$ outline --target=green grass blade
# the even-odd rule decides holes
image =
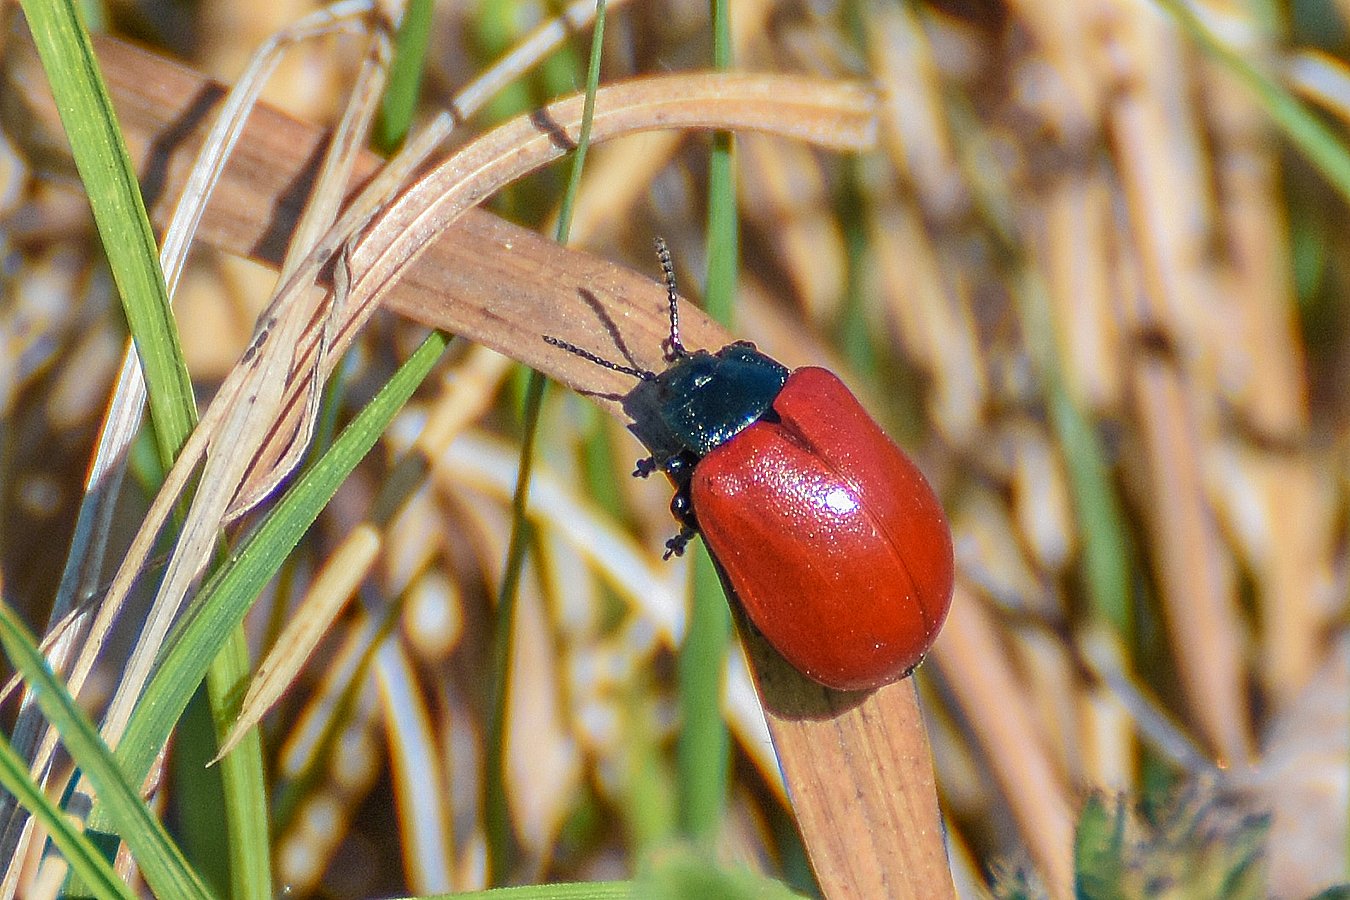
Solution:
[[[681,718],[676,757],[681,830],[686,836],[707,846],[716,840],[724,816],[730,771],[730,735],[722,714],[722,700],[731,634],[731,623],[727,597],[707,549],[700,543],[693,549],[693,597],[687,633],[679,655],[678,684]]]
[[[374,445],[393,418],[437,362],[450,339],[440,332],[431,334],[368,405],[350,423],[324,455],[296,481],[253,534],[234,552],[230,563],[216,572],[195,598],[182,623],[171,636],[156,671],[116,753],[125,771],[137,778],[143,778],[206,671],[207,662],[223,648],[231,630],[239,625],[259,594],[349,474]]]
[[[403,142],[412,121],[420,91],[425,57],[430,35],[433,7],[432,0],[409,0],[399,28],[387,86],[375,132],[375,144],[383,153],[390,154]]]
[[[158,258],[158,251],[133,168],[87,34],[72,0],[23,0],[22,6],[59,109],[122,303],[127,322],[141,359],[160,460],[167,469],[195,423],[195,404]]]
[[[489,690],[488,718],[484,743],[484,811],[488,864],[488,884],[499,885],[505,881],[517,855],[510,822],[505,775],[506,729],[510,699],[509,690],[516,603],[527,549],[532,542],[533,530],[525,516],[538,422],[546,381],[538,371],[530,371],[523,406],[524,429],[517,480],[512,503],[512,525],[494,623]]]
[[[269,900],[273,897],[268,798],[270,794],[263,762],[261,737],[255,728],[219,763],[228,841],[231,900]],[[207,674],[207,685],[216,741],[222,740],[234,723],[252,671],[247,639],[242,624],[230,632],[225,645],[213,660]]]
[[[722,717],[721,707],[731,626],[726,597],[705,548],[700,544],[695,551],[693,594],[688,630],[679,656],[678,683],[682,725],[677,750],[681,827],[686,835],[700,841],[714,841],[724,816],[729,770],[730,737]],[[735,177],[734,138],[729,132],[714,135],[710,160],[707,234],[708,266],[705,301],[706,310],[721,323],[732,326],[739,265],[739,230]],[[725,70],[732,66],[728,0],[712,0],[713,68]]]
[[[573,154],[569,180],[560,209],[555,240],[564,245],[569,241],[572,216],[576,197],[580,190],[581,178],[590,143],[595,105],[595,96],[598,89],[605,27],[606,0],[596,0],[596,14],[593,26],[592,44],[589,61],[582,119],[576,150]]]
[[[132,165],[77,7],[68,0],[28,0],[23,5],[54,94],[122,302],[128,326],[141,359],[159,462],[167,470],[196,421],[195,403],[159,261],[158,252]],[[247,819],[232,822],[233,834],[249,837],[230,841],[233,858],[232,874],[239,885],[252,885],[269,895],[270,862],[265,828],[260,832],[259,804],[266,795],[260,750],[255,746],[252,753],[236,753],[221,771],[227,790],[227,812],[233,820],[247,813]],[[213,674],[211,685],[232,684],[248,673],[247,659],[233,654]],[[218,709],[229,704],[215,690],[212,701]],[[242,647],[242,632],[234,640]]]
[[[212,895],[139,795],[137,789],[142,779],[128,779],[90,721],[52,674],[31,636],[7,605],[0,603],[0,640],[6,653],[32,689],[46,717],[58,731],[65,746],[81,770],[92,782],[113,829],[126,841],[146,881],[157,896],[181,898],[208,898]]]
[[[512,526],[494,628],[491,681],[490,714],[485,741],[485,773],[484,784],[489,883],[500,884],[511,868],[512,843],[504,773],[506,726],[514,618],[520,577],[532,533],[525,516],[539,418],[547,381],[540,372],[530,371],[523,410],[523,435],[518,475],[512,503]],[[559,244],[567,244],[573,211],[590,142],[603,45],[606,0],[598,0],[581,123],[567,188],[562,199],[555,238]]]
[[[625,900],[630,897],[645,900],[682,900],[686,898],[715,898],[723,900],[798,900],[802,897],[777,881],[742,868],[718,866],[695,851],[676,845],[666,849],[645,865],[637,878],[631,881],[561,883],[499,888],[438,896],[459,900]]]
[[[9,742],[0,737],[0,786],[13,795],[19,803],[39,820],[76,875],[97,896],[133,900],[136,896],[116,874],[109,863],[84,834],[74,828],[68,816],[50,800],[30,776],[26,764],[13,749]]]

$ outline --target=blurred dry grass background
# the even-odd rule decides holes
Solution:
[[[839,158],[761,136],[738,140],[744,269],[735,331],[790,365],[824,362],[840,371],[933,480],[953,520],[960,574],[954,612],[920,681],[960,889],[978,897],[988,871],[1038,870],[1057,895],[1068,886],[1074,813],[1093,789],[1144,800],[1195,790],[1208,814],[1274,813],[1268,846],[1271,893],[1298,898],[1347,876],[1348,661],[1344,637],[1346,300],[1344,202],[1277,134],[1258,100],[1157,6],[1142,0],[1059,3],[739,2],[732,3],[738,67],[871,79],[883,95],[881,148],[862,158]],[[389,527],[383,550],[303,680],[264,725],[278,796],[277,872],[298,891],[343,896],[475,887],[480,869],[481,675],[506,543],[519,430],[516,367],[491,351],[462,347],[327,510],[250,626],[261,645],[367,512],[396,454],[428,420],[462,435]],[[554,391],[544,412],[535,554],[522,583],[508,767],[511,812],[532,871],[549,880],[620,878],[675,829],[673,643],[682,626],[685,567],[658,560],[671,526],[666,485],[627,477],[639,446],[583,398]],[[117,362],[121,327],[81,200],[66,182],[40,177],[20,152],[23,122],[6,118],[0,139],[1,563],[6,600],[40,624],[59,578],[91,443]],[[596,148],[587,169],[571,242],[652,274],[651,236],[666,236],[689,294],[702,271],[707,138],[658,133]],[[1350,107],[1345,3],[1197,7],[1227,45],[1336,117]],[[744,672],[733,677],[724,712],[738,742],[723,853],[804,888],[810,882]],[[308,3],[108,4],[113,26],[230,82],[258,42],[310,9]],[[194,379],[208,393],[245,347],[274,275],[240,258],[200,251],[183,284],[178,319]],[[434,110],[545,15],[545,4],[515,1],[438,4],[424,104]],[[710,53],[705,3],[634,0],[611,13],[603,78],[704,67]],[[294,51],[266,98],[300,117],[328,123],[340,108],[357,51],[339,39]],[[377,317],[347,362],[343,403],[360,404],[408,351],[417,332],[391,317]],[[581,86],[585,45],[578,37],[471,123],[476,128]],[[563,176],[548,170],[493,201],[497,212],[547,233]],[[186,775],[165,796],[183,833],[193,834],[202,788]],[[124,505],[129,528],[146,501],[133,485]],[[390,638],[367,652],[391,609],[397,612]]]

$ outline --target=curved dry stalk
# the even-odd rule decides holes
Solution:
[[[560,157],[575,147],[584,99],[580,94],[518,118],[471,142],[396,196],[384,174],[359,197],[278,294],[272,308],[285,310],[298,302],[339,247],[352,240],[349,258],[351,283],[328,362],[340,356],[392,286],[402,278],[408,268],[457,218],[505,185]],[[597,93],[591,141],[596,144],[641,131],[678,129],[753,130],[806,141],[835,150],[859,150],[870,146],[875,133],[873,94],[861,85],[779,75],[704,73],[647,78],[601,88]],[[502,318],[495,313],[475,321],[439,320],[436,326],[459,333],[531,365],[570,354],[544,344],[531,316],[520,318],[512,334],[501,334]],[[263,496],[287,472],[279,467],[298,428],[295,390],[290,388],[272,439],[259,453],[248,482],[231,512],[236,514]],[[425,148],[420,140],[389,164],[401,174],[419,168]],[[303,337],[295,353],[297,368],[313,365],[318,334],[312,327]],[[372,197],[378,195],[387,205],[369,212]],[[489,318],[494,326],[482,333]]]
[[[603,88],[597,94],[592,139],[595,143],[642,131],[664,129],[754,130],[797,139],[836,150],[859,150],[871,145],[874,135],[872,94],[859,85],[785,76],[707,73],[656,77]],[[352,248],[352,303],[359,307],[377,304],[413,261],[464,211],[511,181],[562,156],[575,146],[584,98],[574,97],[508,123],[470,144],[406,190],[388,209],[375,218]],[[356,311],[342,333],[349,336],[363,320]],[[517,357],[522,344],[509,341],[496,346]],[[537,341],[541,334],[523,321],[521,332]],[[568,355],[554,348],[547,356]]]

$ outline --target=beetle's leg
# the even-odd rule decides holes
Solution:
[[[664,472],[671,480],[677,484],[687,480],[697,458],[689,455],[687,451],[683,451],[667,457],[658,462],[653,455],[636,461],[633,476],[645,478],[659,470]]]
[[[697,523],[693,507],[688,476],[691,470],[690,466],[679,466],[676,472],[685,476],[677,481],[676,491],[670,503],[670,511],[681,526],[678,534],[666,542],[666,551],[662,558],[669,559],[673,556],[681,556],[690,540],[697,534]]]
[[[682,528],[693,529],[697,528],[687,483],[678,488],[672,499],[670,506],[671,513],[682,526]]]
[[[665,473],[676,488],[670,506],[671,513],[680,524],[680,531],[676,536],[668,540],[663,558],[668,560],[673,556],[681,556],[690,540],[698,533],[690,492],[690,485],[694,469],[699,458],[689,450],[684,450],[657,461],[654,457],[638,460],[633,475],[644,478],[659,470]]]
[[[666,458],[658,465],[677,487],[686,486],[692,476],[693,469],[697,462],[697,458],[688,451],[683,451],[675,455]]]
[[[680,533],[666,541],[666,549],[662,559],[668,560],[673,556],[682,556],[689,542],[698,533],[687,525],[681,527]]]

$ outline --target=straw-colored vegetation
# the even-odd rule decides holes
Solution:
[[[104,738],[42,676],[15,620],[0,616],[0,642],[43,706],[7,694],[0,778],[23,803],[0,797],[4,895],[50,896],[68,873],[37,837],[46,828],[85,885],[107,894],[117,885],[77,832],[26,790],[20,753],[56,802],[79,759],[88,828],[119,833],[149,887],[161,894],[381,896],[543,883],[570,896],[984,896],[1256,896],[1307,897],[1350,872],[1350,646],[1344,638],[1344,241],[1335,224],[1350,199],[1348,5],[1183,6],[1171,0],[987,4],[732,2],[610,0],[601,43],[592,48],[593,2],[410,2],[410,18],[431,12],[424,61],[398,10],[352,0],[327,8],[240,0],[184,5],[85,4],[98,29],[156,46],[150,55],[106,35],[93,44],[159,239],[166,290],[133,291],[135,208],[111,214],[86,160],[64,142],[49,35],[30,38],[15,7],[0,34],[0,488],[0,586]],[[633,480],[628,378],[543,342],[543,335],[659,369],[667,321],[652,237],[669,242],[683,291],[724,321],[683,308],[685,343],[714,347],[744,337],[787,364],[835,369],[926,472],[949,512],[960,570],[948,625],[916,677],[864,697],[836,695],[803,681],[750,633],[743,655],[698,555],[663,563],[670,491],[663,479]],[[117,385],[126,325],[170,295],[200,414],[193,438],[187,392],[172,400],[173,339],[146,366],[156,429],[143,428],[136,384]],[[578,144],[589,148],[574,201],[565,202]],[[568,385],[538,394],[521,363]],[[517,474],[532,433],[528,500]],[[33,21],[61,5],[24,0]],[[208,80],[244,86],[226,101]],[[598,51],[600,90],[584,92]]]

